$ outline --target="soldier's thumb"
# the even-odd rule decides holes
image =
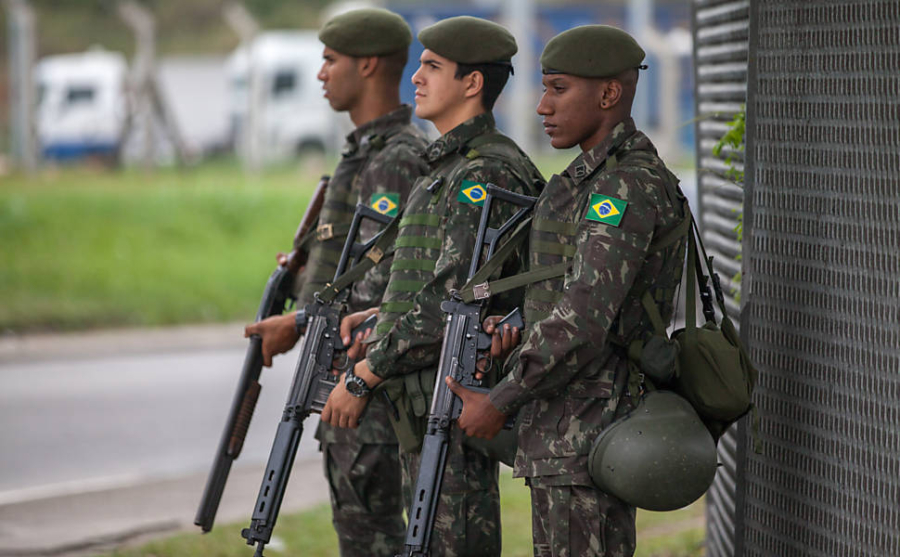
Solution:
[[[457,382],[456,380],[449,376],[445,378],[445,382],[450,390],[461,399],[464,401],[466,400],[468,394],[468,390]]]

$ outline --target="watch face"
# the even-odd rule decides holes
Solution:
[[[360,397],[367,395],[369,391],[368,387],[362,379],[354,375],[348,375],[345,381],[345,385],[349,393],[355,396]]]

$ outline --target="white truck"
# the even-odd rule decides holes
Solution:
[[[50,160],[63,161],[93,156],[114,159],[117,155],[127,114],[125,91],[128,67],[122,53],[93,49],[86,52],[45,57],[36,64],[34,74],[38,92],[37,113],[37,134],[43,157]]]
[[[229,79],[232,136],[237,152],[242,156],[251,156],[254,149],[259,163],[282,161],[298,155],[336,150],[345,134],[351,129],[348,117],[336,115],[330,108],[316,76],[321,65],[323,45],[318,39],[316,31],[266,31],[258,34],[249,46],[238,47],[228,58],[226,71]]]

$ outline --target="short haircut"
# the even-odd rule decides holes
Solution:
[[[401,81],[403,73],[408,60],[408,49],[404,48],[396,52],[389,54],[379,56],[380,61],[385,67],[385,75],[392,80]]]
[[[458,63],[455,78],[460,79],[476,71],[480,72],[483,76],[482,103],[483,108],[487,111],[491,111],[496,101],[506,84],[512,69],[512,65],[492,63],[470,64]]]

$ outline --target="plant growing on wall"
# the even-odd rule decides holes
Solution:
[[[712,149],[714,155],[723,158],[728,166],[726,176],[742,188],[744,183],[744,174],[743,167],[738,168],[734,160],[734,153],[743,153],[745,149],[745,131],[746,111],[743,105],[740,110],[729,123],[727,131]],[[743,213],[741,209],[737,216],[737,224],[735,230],[739,247],[742,241],[743,227]],[[737,286],[732,293],[736,301],[740,304],[740,292]],[[740,284],[742,277],[740,271],[732,279],[733,284]],[[736,257],[737,262],[741,260],[740,252]],[[723,156],[723,150],[727,147],[729,148]]]

